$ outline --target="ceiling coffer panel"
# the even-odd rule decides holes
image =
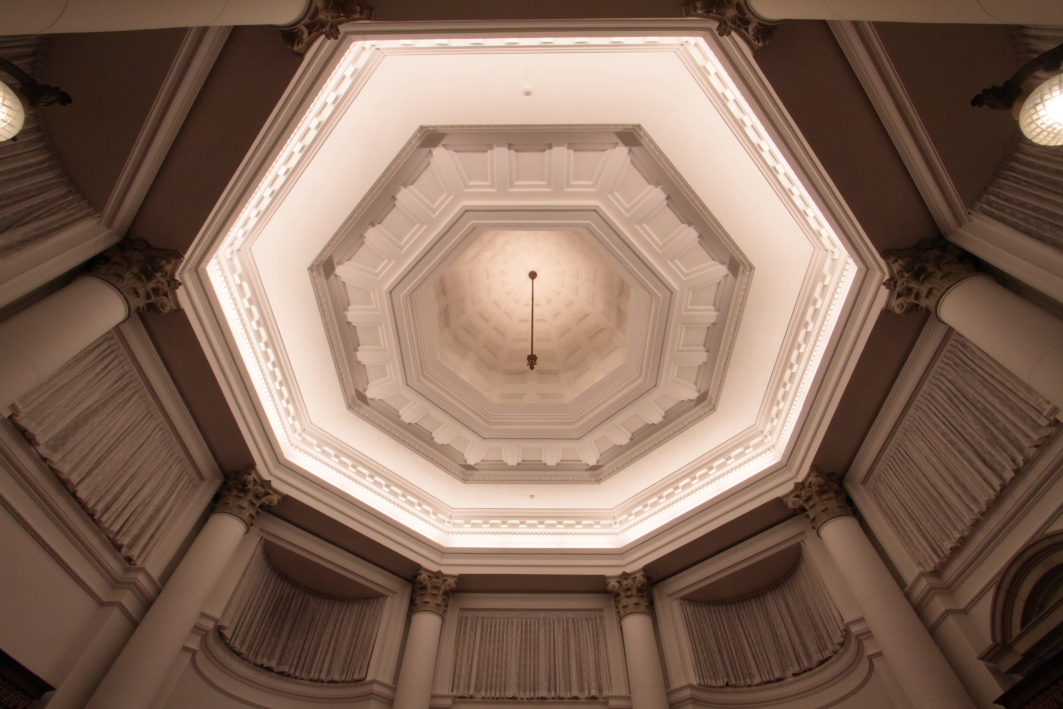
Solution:
[[[421,128],[316,260],[322,311],[330,326],[338,374],[351,409],[375,421],[390,420],[389,432],[402,431],[416,450],[428,445],[466,471],[541,468],[595,471],[620,452],[652,445],[660,428],[679,427],[714,408],[741,308],[741,296],[753,269],[639,127],[570,127]],[[529,370],[531,293],[530,271],[536,271],[536,370]]]

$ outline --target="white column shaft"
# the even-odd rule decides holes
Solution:
[[[914,709],[974,709],[974,704],[951,667],[880,558],[854,517],[839,517],[827,521],[819,528],[819,535],[860,606],[869,627],[894,673],[901,681]]]
[[[431,695],[443,618],[435,612],[427,611],[418,611],[412,615],[392,709],[428,709]]]
[[[962,281],[945,292],[937,307],[938,317],[1056,405],[1063,409],[1063,322],[984,275]]]
[[[811,19],[880,21],[887,22],[1056,25],[1063,24],[1063,4],[1051,0],[774,0],[748,0],[755,13],[767,19]]]
[[[5,408],[42,382],[95,340],[126,319],[128,315],[128,305],[120,293],[107,283],[92,277],[83,277],[0,323],[0,408]]]
[[[0,35],[117,31],[179,27],[234,25],[288,25],[299,19],[307,6],[307,0],[1,0],[0,5]]]
[[[243,521],[229,514],[212,514],[158,597],[152,605],[95,692],[86,709],[149,709],[199,616],[207,596],[229,562],[247,529]]]
[[[621,619],[621,624],[632,704],[632,709],[668,709],[668,703],[663,672],[652,619],[647,613],[630,613]]]

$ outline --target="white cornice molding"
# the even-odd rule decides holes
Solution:
[[[969,220],[966,208],[942,161],[883,44],[871,22],[829,21],[829,25],[908,169],[942,234],[951,234]]]
[[[181,44],[100,217],[100,224],[123,236],[133,221],[187,115],[223,46],[232,28],[227,26],[189,28]]]
[[[948,240],[1058,301],[1063,303],[1063,252],[987,216],[974,212],[969,222],[947,236]]]
[[[5,257],[0,265],[0,306],[5,305],[75,268],[88,259],[118,242],[121,238],[115,231],[100,224],[94,216],[81,220],[51,235],[40,237]]]

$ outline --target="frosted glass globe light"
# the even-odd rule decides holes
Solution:
[[[1044,82],[1033,91],[1023,104],[1019,116],[1020,127],[1025,136],[1035,143],[1048,146],[1056,146],[1063,145],[1063,73],[1053,77]]]
[[[22,129],[25,118],[25,110],[16,93],[8,86],[0,81],[0,141],[5,141],[13,137]]]

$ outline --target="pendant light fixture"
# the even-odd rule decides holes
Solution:
[[[530,321],[530,352],[527,358],[529,370],[534,370],[537,361],[537,357],[534,353],[534,285],[537,275],[537,271],[531,271],[527,274],[531,282]]]
[[[1024,85],[1038,71],[1059,72],[1063,63],[1063,44],[1043,53],[1026,64],[1001,86],[995,86],[984,90],[972,99],[972,106],[987,106],[994,109],[1013,110],[1023,133],[1029,140],[1040,145],[1053,146],[1063,145],[1063,75],[1057,73],[1030,90]],[[1019,99],[1024,99],[1015,112]]]
[[[26,114],[34,108],[55,104],[64,105],[70,104],[72,100],[69,95],[57,88],[38,82],[12,62],[0,57],[0,72],[13,78],[19,84],[17,88],[0,80],[0,141],[13,140],[24,125]]]

